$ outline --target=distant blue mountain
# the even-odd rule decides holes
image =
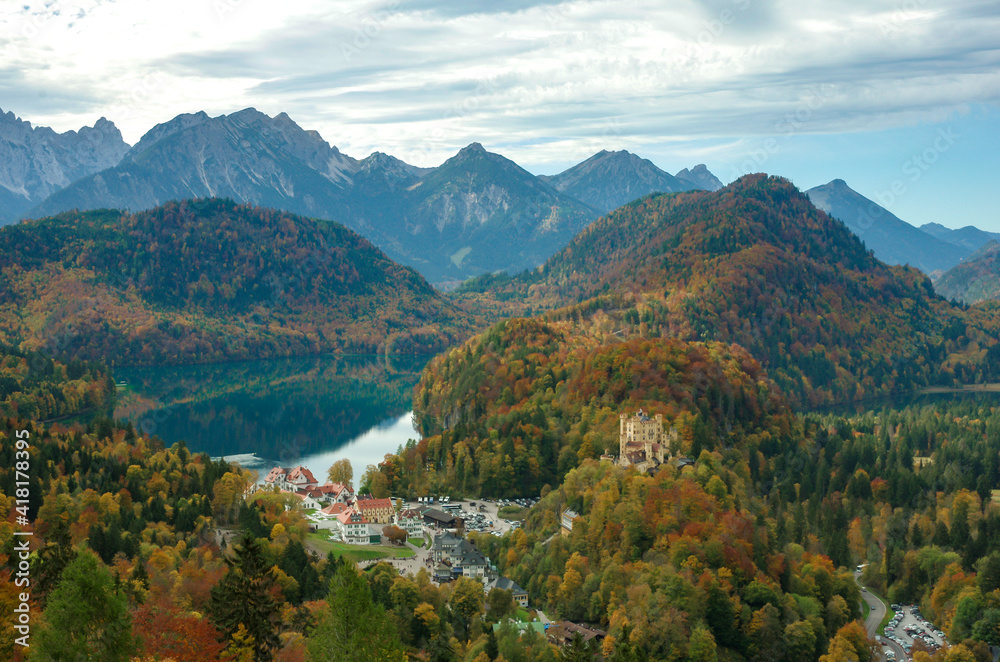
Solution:
[[[903,221],[881,206],[853,190],[841,179],[835,179],[827,184],[805,191],[814,205],[847,225],[874,253],[875,257],[889,264],[909,264],[928,274],[947,270],[961,262],[971,251],[933,236]]]

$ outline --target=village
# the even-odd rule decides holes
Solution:
[[[520,526],[519,520],[503,518],[499,511],[506,506],[518,506],[525,509],[537,504],[538,498],[453,500],[448,497],[423,496],[411,501],[395,497],[376,498],[367,494],[356,494],[349,482],[320,482],[307,467],[297,466],[291,468],[273,467],[263,480],[263,487],[294,495],[310,524],[310,532],[333,545],[349,546],[358,550],[360,567],[364,568],[379,562],[388,562],[402,575],[415,574],[424,568],[436,584],[443,584],[464,576],[481,581],[487,594],[494,589],[508,590],[522,617],[515,620],[515,626],[524,629],[533,628],[556,644],[564,644],[578,633],[586,641],[603,639],[606,633],[586,625],[567,621],[552,622],[541,610],[530,610],[531,603],[527,591],[510,578],[502,576],[495,565],[465,534],[472,531],[501,536]],[[653,474],[669,461],[682,469],[691,461],[676,454],[678,434],[674,428],[664,429],[662,415],[649,416],[640,409],[632,415],[621,414],[618,455],[604,454],[601,460]],[[565,508],[561,513],[559,535],[570,536],[578,513]]]
[[[400,555],[386,557],[379,554],[357,563],[362,569],[379,562],[389,562],[401,575],[414,574],[425,568],[435,584],[448,583],[460,577],[473,578],[484,583],[484,594],[496,589],[508,591],[517,610],[513,623],[519,629],[534,629],[559,646],[568,643],[577,632],[587,641],[604,639],[604,631],[568,621],[551,622],[542,611],[530,609],[529,594],[514,581],[499,574],[496,565],[481,553],[465,535],[468,531],[486,532],[499,537],[519,527],[520,521],[502,518],[498,511],[509,504],[528,508],[538,502],[536,498],[510,500],[504,499],[452,500],[447,497],[420,497],[414,503],[397,498],[380,498],[356,494],[350,485],[328,482],[320,484],[308,468],[297,466],[290,468],[274,467],[264,479],[264,485],[295,495],[310,524],[311,532],[326,537],[333,542],[364,549],[385,549],[385,543],[399,546]],[[575,513],[565,511],[563,536],[571,529]]]

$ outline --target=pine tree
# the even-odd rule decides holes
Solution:
[[[499,656],[499,648],[494,629],[490,627],[486,644],[485,651],[491,662],[493,662]]]
[[[71,660],[101,660],[105,662],[126,662],[137,652],[137,643],[132,634],[131,620],[125,597],[114,589],[114,581],[110,573],[92,552],[87,551],[80,554],[68,565],[56,587],[49,596],[44,614],[46,622],[38,631],[31,643],[33,650],[32,659],[42,661]]]
[[[429,662],[457,662],[458,658],[457,654],[450,640],[446,635],[442,633],[432,639],[429,643],[427,649],[429,656]]]
[[[589,662],[594,659],[594,654],[589,645],[584,641],[582,636],[579,632],[575,632],[569,643],[564,646],[562,650],[562,659],[566,662]]]
[[[44,601],[56,586],[65,569],[77,557],[77,553],[73,546],[66,521],[61,518],[56,518],[44,544],[38,552],[37,570],[38,582],[37,580],[38,593],[42,595]]]
[[[340,563],[332,579],[327,600],[327,607],[307,644],[309,659],[315,662],[399,662],[405,659],[396,631],[382,606],[374,602],[367,582],[352,563]]]
[[[994,551],[980,561],[979,571],[977,576],[980,590],[985,596],[1000,587],[1000,552]]]
[[[234,547],[235,556],[227,559],[228,572],[218,584],[212,588],[208,614],[214,625],[230,640],[243,628],[247,636],[253,637],[254,659],[258,662],[270,661],[279,645],[277,632],[280,606],[272,595],[278,583],[272,566],[265,557],[263,548],[258,539],[245,535]]]

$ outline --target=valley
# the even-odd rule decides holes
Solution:
[[[314,136],[301,145],[290,119],[243,112],[225,122],[276,131],[260,144],[303,151],[298,172],[340,195],[368,180],[368,232],[382,232],[389,251],[345,224],[249,203],[212,196],[161,202],[141,211],[66,211],[0,228],[1,436],[28,429],[33,440],[26,509],[38,540],[36,612],[52,615],[80,571],[121,604],[115,622],[139,635],[122,644],[153,659],[162,646],[184,659],[321,659],[347,626],[374,659],[529,660],[872,660],[854,568],[865,565],[859,581],[892,601],[920,605],[953,643],[937,652],[914,647],[913,660],[980,659],[996,639],[999,554],[1000,309],[993,303],[964,304],[941,297],[924,269],[941,269],[964,249],[903,232],[939,263],[888,264],[848,222],[852,193],[843,182],[804,193],[780,176],[747,175],[724,187],[703,167],[671,175],[627,152],[603,152],[559,176],[541,179],[474,143],[435,170],[423,171],[381,154],[356,162]],[[161,161],[170,136],[214,140],[213,117],[194,115],[160,127],[131,150],[115,181],[134,185],[136,164]],[[0,447],[0,504],[9,514],[0,538],[13,544],[17,492],[14,447]],[[396,565],[373,557],[413,551],[386,547],[390,536],[430,541],[422,562]],[[404,253],[439,278],[465,279],[453,293],[434,288],[422,272],[392,259]],[[244,599],[269,605],[262,616],[234,626],[229,605]],[[496,507],[500,531],[485,531],[471,501],[514,500]],[[656,442],[624,439],[628,419],[660,426]],[[10,623],[0,626],[0,649],[14,655]],[[259,592],[240,593],[239,574],[253,573]],[[497,242],[520,249],[498,263]],[[585,632],[597,645],[554,633]],[[79,190],[101,191],[94,179]]]

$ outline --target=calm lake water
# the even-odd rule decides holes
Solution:
[[[420,439],[411,424],[412,392],[429,357],[330,356],[322,357],[164,368],[117,369],[114,376],[120,384],[115,418],[131,420],[137,428],[160,437],[168,445],[183,440],[192,452],[206,452],[214,457],[224,456],[263,474],[275,466],[306,465],[321,482],[332,462],[345,457],[352,461],[356,485],[368,464],[376,464],[389,452],[394,452],[409,439]]]
[[[183,439],[191,451],[231,458],[263,475],[274,466],[305,465],[322,482],[331,463],[345,457],[353,463],[356,485],[366,468],[418,435],[411,423],[412,391],[430,357],[330,356],[307,358],[164,368],[116,369],[115,379],[127,385],[119,388],[115,418],[131,420],[137,428],[161,438],[168,446]],[[956,399],[974,399],[994,403],[1000,400],[1000,393],[952,393],[905,396],[827,408],[830,413],[849,415],[888,406],[929,405]]]

